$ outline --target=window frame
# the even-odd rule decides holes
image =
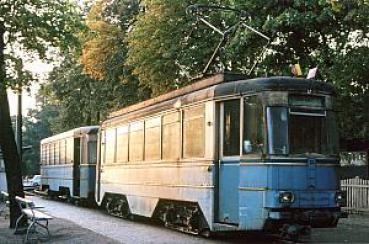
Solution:
[[[181,148],[181,159],[183,160],[196,159],[201,159],[205,158],[206,146],[206,108],[205,103],[202,103],[198,104],[187,106],[181,108],[181,116],[180,120],[181,126],[181,134],[180,138]],[[185,155],[185,122],[190,120],[194,120],[199,118],[203,118],[203,135],[202,150],[202,154],[201,156],[193,155]],[[185,111],[186,110],[197,109],[200,107],[202,108],[202,112],[201,116],[198,115],[190,117],[190,119],[186,121]]]
[[[129,162],[129,155],[130,145],[129,147],[130,141],[130,123],[126,123],[124,124],[119,124],[116,128],[116,144],[115,149],[116,159],[116,163],[121,164],[125,164]],[[118,156],[119,154],[119,150],[118,152],[119,147],[118,146],[118,142],[119,136],[127,136],[127,140],[126,143],[127,147],[126,152],[126,160],[120,160],[122,159]]]
[[[145,157],[145,121],[143,117],[142,119],[129,122],[129,134],[128,157],[128,162],[131,163],[144,162],[145,160],[144,155]],[[142,146],[140,151],[141,157],[140,159],[132,159],[133,151],[131,151],[133,147],[131,147],[132,137],[132,132],[136,133],[138,132],[142,132]]]
[[[243,101],[243,97],[231,97],[233,98],[223,99],[225,100],[220,100],[219,113],[219,126],[218,130],[219,136],[219,158],[222,160],[230,161],[235,160],[240,160],[242,153],[241,155],[242,150],[242,146],[241,144],[242,138],[243,124],[242,126],[243,118],[243,106],[242,108]],[[224,111],[225,113],[224,107],[224,103],[228,101],[232,101],[233,100],[239,100],[240,107],[240,111],[239,116],[240,116],[239,123],[240,123],[239,128],[239,154],[237,155],[224,155]]]
[[[287,106],[278,106],[272,105],[274,106],[267,106],[266,109],[266,114],[267,134],[267,154],[271,156],[276,156],[281,157],[279,156],[285,157],[289,155],[289,150],[290,150],[289,146],[290,141],[289,140],[289,107]],[[271,117],[269,114],[272,110],[273,108],[277,108],[284,109],[286,113],[287,117],[287,130],[285,131],[286,135],[286,142],[287,140],[286,147],[286,153],[272,153],[271,154],[272,150],[270,149],[273,149],[273,152],[274,152],[274,134],[271,134],[270,127],[273,123],[274,124],[272,120],[271,122]],[[273,145],[271,145],[271,142],[273,142]]]
[[[96,165],[97,163],[98,158],[97,157],[97,140],[87,140],[86,146],[87,152],[87,161],[86,159],[87,164],[92,165]],[[91,158],[92,160],[91,154],[92,156],[91,152],[92,152],[96,153],[94,155],[94,160],[92,163]],[[91,148],[90,146],[92,145],[95,144],[94,146],[95,150],[91,150]]]
[[[105,164],[109,165],[117,163],[117,128],[115,127],[108,127],[110,128],[106,128],[105,133]],[[107,150],[108,140],[109,142],[109,146],[111,142],[113,144],[112,146],[113,154],[114,155],[109,158],[113,160],[108,161],[108,155]],[[110,136],[113,138],[109,138],[109,141],[108,138]],[[109,134],[110,132],[111,134],[111,135]]]
[[[160,147],[161,145],[161,160],[164,161],[174,161],[183,159],[183,128],[182,119],[183,117],[182,110],[170,110],[160,115],[161,117],[161,133],[160,138],[161,142]],[[175,126],[178,122],[179,127],[177,133],[178,131],[177,143],[178,157],[176,158],[164,157],[165,155],[169,156],[163,152],[166,151],[166,147],[164,147],[164,142],[163,138],[165,132],[164,127],[172,126],[174,124]],[[169,119],[170,116],[176,116],[175,119],[171,118]]]
[[[144,140],[143,144],[144,150],[144,154],[143,161],[158,161],[162,159],[162,116],[160,115],[156,115],[154,116],[145,118],[144,123]],[[158,158],[152,158],[152,155],[150,155],[150,159],[148,159],[149,153],[148,155],[147,151],[148,146],[147,141],[148,130],[153,129],[157,129],[158,127],[159,131],[159,133],[158,131],[159,137],[156,142],[157,144],[158,142],[159,149],[158,154]]]
[[[250,95],[244,96],[241,99],[241,123],[240,127],[241,131],[240,140],[240,149],[242,158],[260,158],[265,154],[267,153],[268,149],[267,127],[266,118],[266,110],[262,99],[259,93]],[[263,145],[261,149],[263,150],[259,151],[254,151],[250,153],[244,153],[243,143],[244,139],[245,114],[245,110],[244,106],[245,106],[246,99],[252,99],[254,96],[259,103],[260,103],[262,115],[262,127]]]

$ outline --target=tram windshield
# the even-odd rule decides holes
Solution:
[[[314,154],[325,156],[336,155],[338,152],[338,140],[335,115],[332,111],[320,111],[320,113],[311,113],[307,112],[303,113],[297,113],[286,107],[268,107],[267,110],[268,136],[268,148],[269,154],[276,155],[287,155],[304,156]]]

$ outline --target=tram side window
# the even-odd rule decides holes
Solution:
[[[129,160],[130,162],[141,161],[143,160],[144,140],[144,123],[142,122],[133,122],[135,123],[131,123],[130,127],[129,142]]]
[[[45,144],[45,165],[48,165],[49,163],[49,152],[48,148],[49,148],[48,144]]]
[[[180,132],[181,128],[180,119],[180,112],[176,112],[172,113],[169,113],[164,115],[162,121],[162,158],[165,160],[177,160],[181,157],[180,138],[181,137]]]
[[[64,139],[63,138],[60,142],[60,164],[65,164],[66,159],[65,161],[66,154],[65,156],[66,148],[66,144]]]
[[[145,121],[145,160],[159,160],[161,155],[160,154],[160,135],[161,117],[157,117],[155,118],[149,119]]]
[[[74,138],[68,138],[66,142],[67,143],[66,148],[67,146],[66,154],[66,158],[67,162],[66,163],[68,164],[72,164],[74,161]]]
[[[50,150],[49,157],[49,165],[54,165],[54,152],[55,146],[54,148],[54,143],[50,143],[49,146],[49,152]]]
[[[263,109],[262,104],[260,100],[256,95],[251,97],[245,97],[244,102],[244,112],[243,145],[243,153],[262,153],[263,145],[264,141],[263,124]]]
[[[45,153],[44,151],[45,155],[44,158],[45,156],[45,165],[49,165],[50,163],[50,161],[49,156],[50,158],[49,154],[50,154],[49,148],[49,144],[45,144]]]
[[[89,141],[87,145],[88,153],[88,163],[91,164],[96,164],[97,160],[97,142],[95,141]]]
[[[196,107],[187,108],[183,110],[183,154],[184,158],[200,157],[204,157],[204,152],[205,142],[204,138],[205,134],[204,121],[204,106],[198,106]]]
[[[54,163],[55,165],[60,164],[60,160],[59,149],[60,144],[59,146],[59,141],[58,141],[54,143]]]
[[[106,163],[108,164],[115,163],[116,161],[115,153],[116,145],[116,129],[114,128],[108,128],[106,132],[106,145]]]
[[[223,156],[233,156],[240,155],[240,100],[231,100],[224,102],[224,113],[223,124],[224,122],[223,131]]]
[[[288,111],[286,107],[267,107],[267,116],[268,138],[268,145],[270,154],[276,154],[276,155],[280,154],[284,155],[288,153],[289,149],[288,140]]]
[[[55,165],[59,164],[59,143],[58,141],[54,143],[54,163]]]
[[[129,139],[128,141],[129,136],[128,131],[129,133],[129,129],[128,125],[126,125],[117,128],[117,162],[120,163],[128,162],[128,147]]]
[[[50,142],[47,146],[47,165],[51,165],[52,163],[52,149],[51,151],[52,147],[52,145]]]
[[[48,152],[49,154],[48,149],[48,145],[46,144],[44,144],[44,165],[48,165],[48,160],[49,162],[48,157]]]

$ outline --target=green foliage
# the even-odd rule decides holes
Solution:
[[[131,74],[131,67],[124,64],[127,57],[127,51],[126,33],[132,26],[135,20],[139,10],[139,2],[135,0],[115,0],[110,2],[102,1],[98,1],[93,5],[86,18],[86,23],[90,31],[85,37],[85,41],[83,47],[83,51],[80,62],[83,66],[84,72],[94,79],[99,80],[108,86],[112,86],[113,92],[119,90],[123,92],[117,95],[117,99],[112,98],[116,101],[116,106],[121,106],[133,103],[145,97],[146,91],[139,87],[137,78]]]
[[[271,38],[271,42],[265,55],[251,76],[270,75],[290,75],[289,64],[299,63],[306,75],[309,68],[318,66],[320,72],[318,78],[334,83],[342,94],[339,99],[339,103],[344,113],[340,113],[342,135],[348,135],[352,132],[357,136],[369,136],[368,118],[360,106],[356,110],[352,110],[352,106],[364,105],[368,95],[368,66],[362,65],[367,63],[369,23],[369,3],[363,0],[351,1],[301,0],[297,1],[287,0],[274,1],[262,0],[235,0],[221,2],[225,5],[230,4],[237,9],[241,9],[247,12],[246,24],[262,32]],[[141,84],[152,89],[155,95],[171,90],[184,85],[188,82],[188,78],[200,73],[218,42],[220,37],[217,33],[186,15],[185,10],[188,5],[196,3],[217,4],[212,1],[193,1],[145,0],[146,11],[140,14],[133,29],[129,34],[129,47],[127,63],[133,67],[133,73],[138,76]],[[225,70],[244,73],[248,71],[265,45],[265,41],[250,31],[239,28],[224,46],[225,51],[218,54],[217,63],[222,63]],[[206,20],[219,28],[224,28],[233,25],[237,20],[236,16],[226,12],[220,13],[215,11],[204,14]],[[216,70],[216,65],[212,65],[212,71]]]
[[[52,118],[51,129],[53,133],[58,133],[66,131],[73,128],[89,125],[96,125],[106,116],[109,111],[120,108],[136,101],[131,99],[138,97],[138,88],[124,83],[117,79],[96,80],[83,73],[83,65],[77,63],[72,57],[66,58],[64,62],[60,67],[56,67],[51,73],[49,77],[49,82],[42,87],[39,95],[45,98],[43,102],[44,105],[52,105],[58,107],[58,115]],[[130,98],[127,94],[131,94]]]
[[[52,135],[51,129],[53,120],[58,114],[57,107],[49,105],[48,106],[44,106],[40,109],[33,109],[28,111],[28,117],[24,118],[23,123],[23,146],[30,146],[31,148],[23,151],[22,170],[23,175],[34,175],[40,173],[39,163],[40,165],[40,141],[44,138],[48,137]]]
[[[86,19],[87,29],[79,33],[82,49],[81,56],[74,54],[71,60],[77,60],[56,69],[51,77],[52,85],[48,85],[53,103],[60,106],[59,127],[56,131],[92,122],[98,122],[93,114],[85,114],[92,108],[103,116],[110,110],[131,104],[149,96],[154,96],[183,86],[192,82],[191,78],[201,73],[222,37],[192,15],[186,13],[186,8],[193,4],[228,5],[246,12],[245,24],[252,27],[270,37],[271,41],[257,68],[251,73],[250,77],[269,75],[290,75],[289,64],[299,63],[305,75],[309,68],[318,66],[320,71],[318,78],[334,84],[339,91],[340,120],[342,135],[368,136],[369,132],[368,117],[365,112],[368,96],[368,62],[369,4],[367,0],[349,1],[323,0],[235,0],[219,1],[197,0],[113,0],[109,1],[97,1],[89,10]],[[245,28],[238,28],[230,35],[208,71],[212,73],[223,70],[238,73],[247,73],[256,61],[266,44],[264,39]],[[204,11],[202,17],[223,31],[239,22],[240,16],[230,11]],[[90,101],[91,94],[98,99]]]
[[[97,124],[99,120],[100,107],[95,104],[102,100],[102,94],[97,91],[99,91],[95,81],[85,74],[83,74],[83,67],[75,62],[72,57],[65,57],[63,64],[53,70],[49,76],[49,82],[42,86],[39,95],[47,98],[43,101],[43,105],[50,105],[58,107],[58,115],[52,119],[51,130],[55,133],[59,133],[77,127],[86,125]],[[101,87],[104,89],[105,85]]]
[[[369,135],[369,70],[369,61],[368,57],[369,53],[369,48],[363,46],[361,47],[357,47],[352,49],[345,54],[338,55],[335,57],[334,64],[331,71],[331,79],[334,80],[339,93],[338,107],[340,112],[339,115],[339,120],[341,131],[341,137],[346,138],[367,138]]]
[[[103,80],[107,76],[109,67],[105,65],[113,55],[117,52],[122,41],[122,33],[118,26],[111,24],[104,20],[103,13],[104,13],[105,5],[103,1],[98,1],[91,9],[87,16],[86,21],[89,31],[85,38],[86,39],[83,45],[83,50],[81,60],[85,73],[98,80]],[[123,68],[118,66],[119,67],[113,67],[113,69]]]
[[[129,34],[128,39],[128,45],[129,49],[128,54],[127,64],[133,67],[133,73],[139,78],[140,84],[151,89],[155,95],[171,90],[175,89],[188,83],[187,77],[196,75],[203,69],[204,63],[210,56],[218,38],[208,30],[202,30],[206,33],[202,38],[200,33],[193,33],[198,37],[186,39],[197,26],[193,26],[193,19],[186,15],[186,7],[194,1],[166,0],[161,1],[153,0],[151,1],[144,1],[145,7],[145,12],[139,15],[133,29]]]
[[[59,107],[59,114],[54,120],[52,127],[54,133],[62,132],[72,128],[99,123],[100,119],[104,118],[109,111],[118,109],[143,99],[148,96],[148,91],[140,87],[137,79],[131,72],[131,68],[124,64],[127,54],[127,48],[125,38],[126,32],[134,21],[135,17],[138,12],[138,2],[131,0],[117,0],[113,1],[98,1],[89,9],[86,19],[86,28],[78,34],[82,44],[81,55],[74,53],[70,55],[65,55],[64,62],[51,73],[47,84],[45,84],[41,92],[48,100],[43,103],[52,104]]]

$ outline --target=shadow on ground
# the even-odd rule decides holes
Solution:
[[[41,238],[35,239],[38,237],[37,234],[32,234],[30,237],[34,239],[27,243],[91,243],[110,243],[114,244],[119,242],[98,234],[90,230],[81,227],[69,221],[62,219],[55,218],[49,222],[50,238],[47,240]],[[0,218],[0,243],[6,243],[13,244],[24,243],[25,234],[14,234],[14,230],[9,228],[9,219],[5,219],[2,215]]]

